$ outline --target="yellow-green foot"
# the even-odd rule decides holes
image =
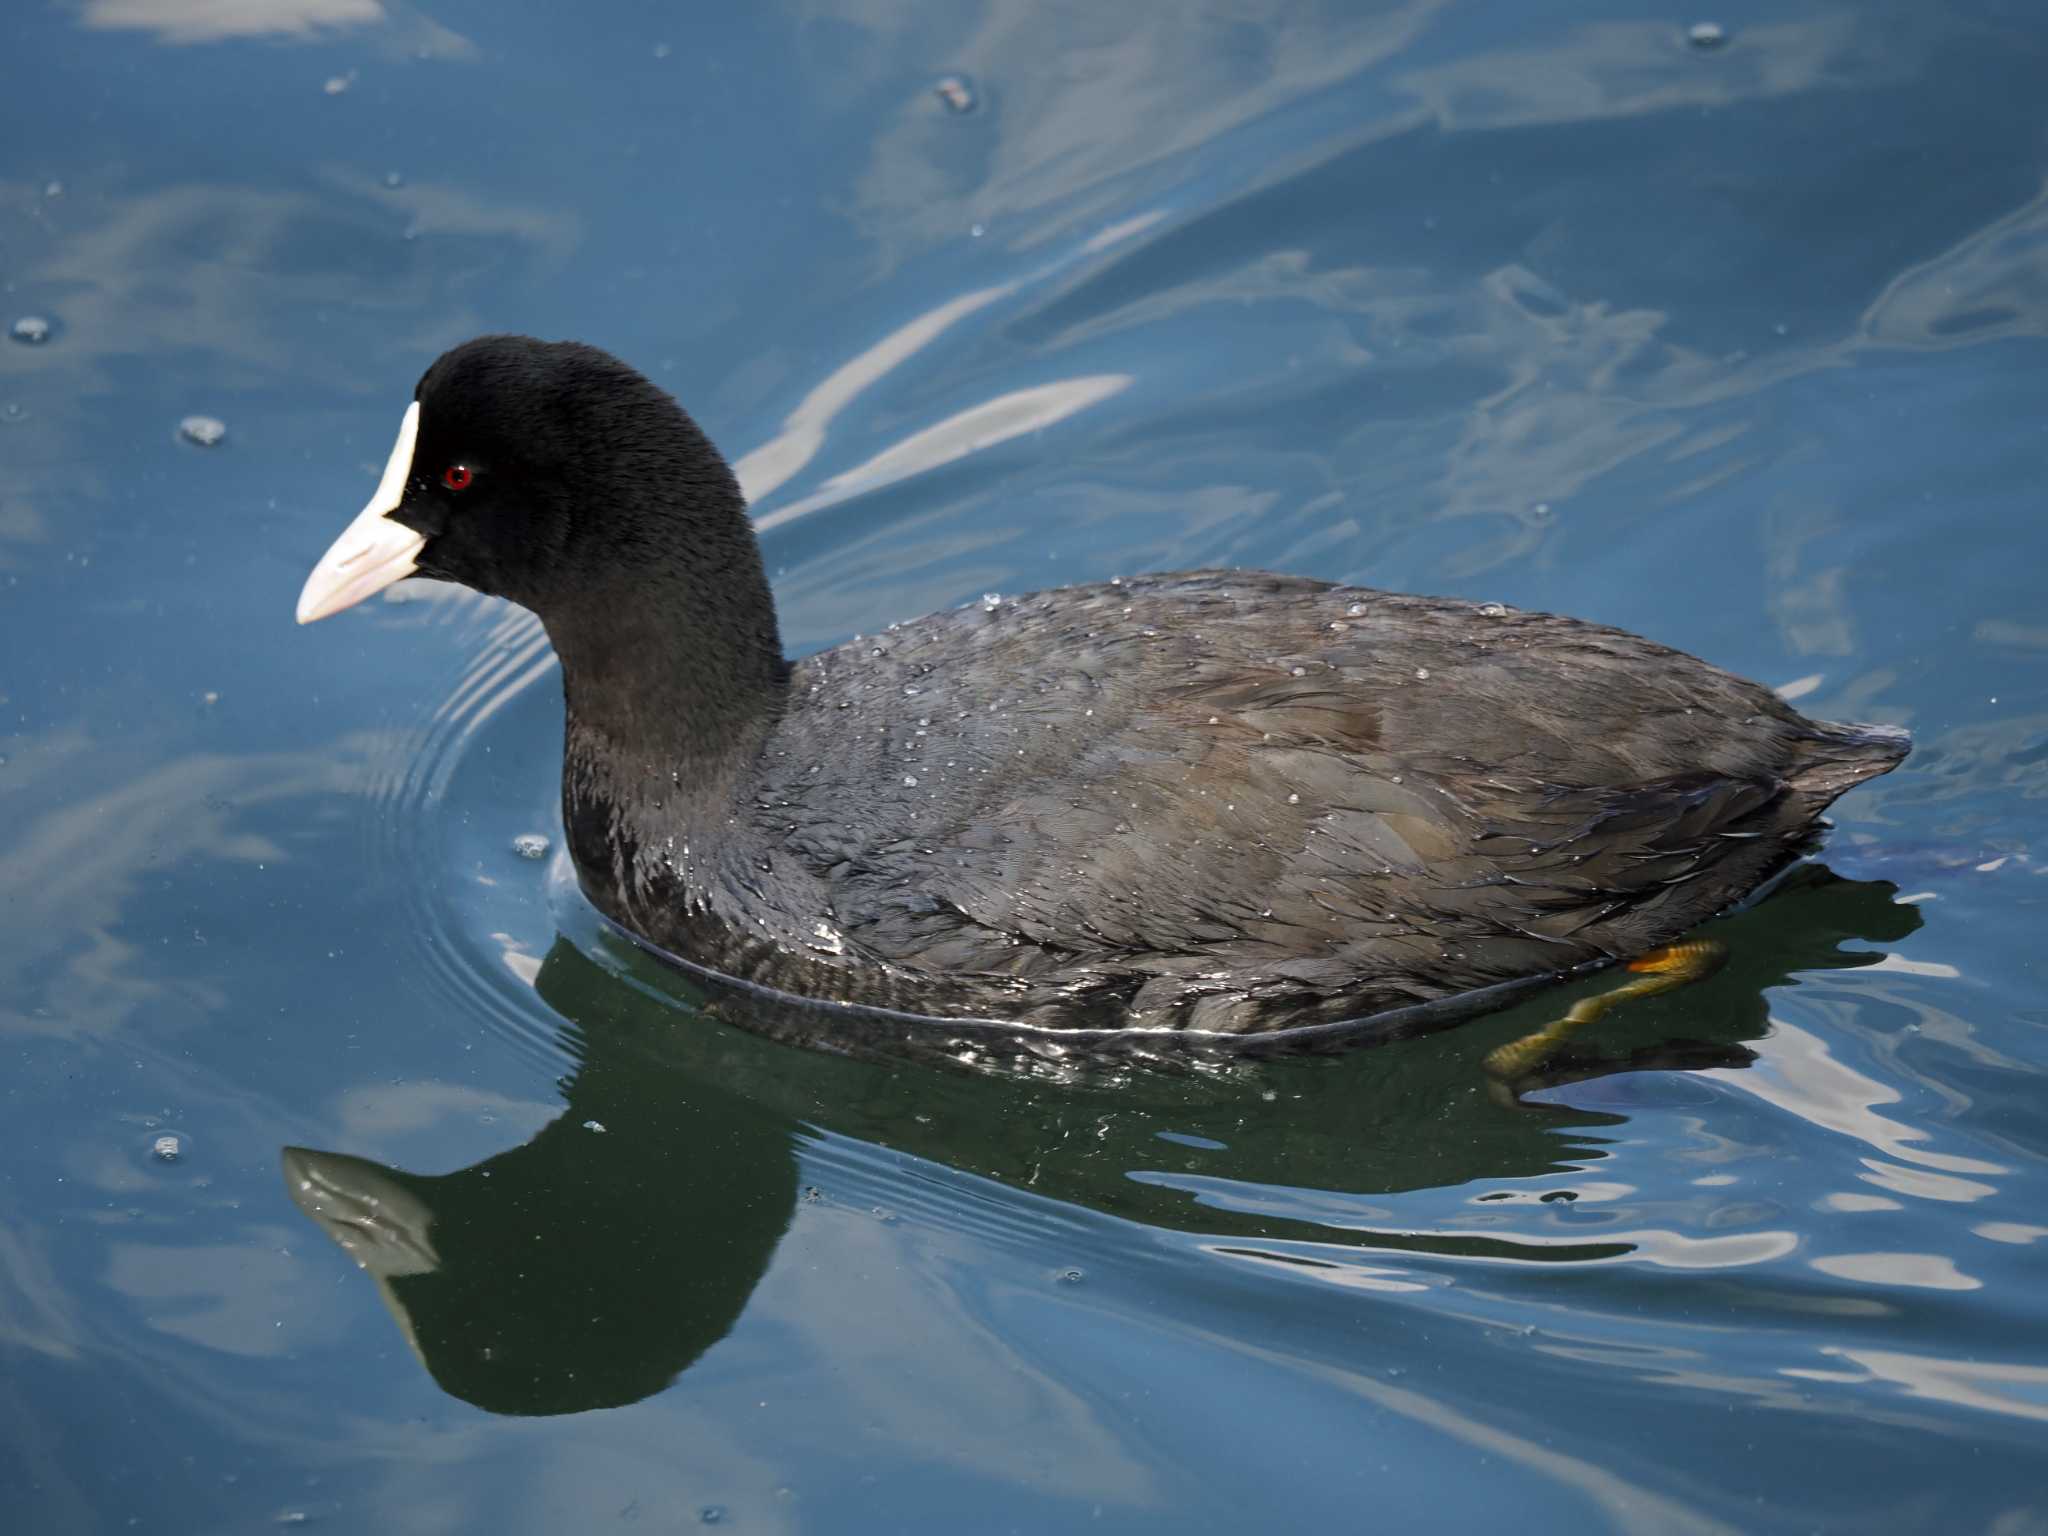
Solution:
[[[1483,1062],[1488,1075],[1504,1082],[1522,1078],[1550,1059],[1572,1033],[1604,1016],[1613,1007],[1625,1001],[1671,991],[1712,974],[1726,960],[1727,946],[1715,939],[1691,939],[1660,947],[1625,963],[1625,969],[1633,974],[1631,979],[1607,991],[1578,1000],[1563,1018],[1492,1051]]]

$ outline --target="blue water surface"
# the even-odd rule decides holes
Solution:
[[[2048,923],[2048,14],[2027,0],[1732,3],[1705,14],[1605,0],[1514,5],[808,0],[724,8],[413,0],[61,0],[9,8],[0,58],[0,325],[0,384],[0,1510],[20,1532],[549,1532],[698,1526],[794,1532],[1515,1528],[1676,1532],[2048,1531]],[[945,605],[1117,573],[1230,563],[1567,612],[1637,630],[1784,689],[1812,714],[1909,726],[1914,757],[1841,803],[1822,855],[1718,927],[1734,958],[1711,982],[1610,1016],[1522,1101],[1490,1089],[1479,1062],[1565,997],[1378,1050],[1209,1071],[1086,1071],[834,1056],[763,1037],[745,1005],[669,974],[606,934],[527,833],[554,840],[560,689],[544,641],[515,609],[421,583],[303,632],[291,612],[303,574],[370,491],[418,372],[447,344],[495,328],[601,343],[671,387],[733,458],[755,503],[789,644],[805,651]]]

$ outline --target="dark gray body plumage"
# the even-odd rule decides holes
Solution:
[[[1008,1019],[1055,1027],[1144,1027],[1242,1033],[1354,1018],[1650,949],[1739,899],[1802,848],[1827,802],[1904,755],[1902,734],[1809,721],[1766,689],[1634,635],[1565,618],[1247,572],[1192,572],[1052,591],[925,617],[795,663],[774,717],[712,783],[624,752],[581,715],[572,674],[563,804],[584,889],[607,915],[658,946],[709,968],[792,991],[932,1014]]]

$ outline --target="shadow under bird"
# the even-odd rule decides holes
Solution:
[[[790,993],[929,1016],[993,1019],[1061,1031],[1145,1030],[1243,1038],[1398,1013],[1618,960],[1633,978],[1491,1063],[1504,1076],[1527,1070],[1618,997],[1677,986],[1719,962],[1711,942],[1674,943],[1809,848],[1827,804],[1905,757],[1903,731],[1809,720],[1766,688],[1626,632],[1564,617],[1250,571],[1202,570],[1069,587],[933,614],[794,662],[785,657],[757,541],[737,481],[716,448],[671,397],[617,358],[583,344],[489,335],[450,349],[421,378],[376,492],[306,580],[298,620],[322,619],[413,573],[455,581],[533,610],[559,655],[567,715],[561,794],[566,838],[584,893],[609,920],[685,963]]]

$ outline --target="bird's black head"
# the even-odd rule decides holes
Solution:
[[[670,396],[618,359],[587,345],[500,334],[471,340],[445,353],[422,376],[375,495],[309,576],[297,610],[302,624],[340,611],[410,573],[439,577],[518,602],[547,619],[568,608],[623,600],[668,573],[685,583],[691,567],[715,571],[758,561],[739,488],[720,454]]]

